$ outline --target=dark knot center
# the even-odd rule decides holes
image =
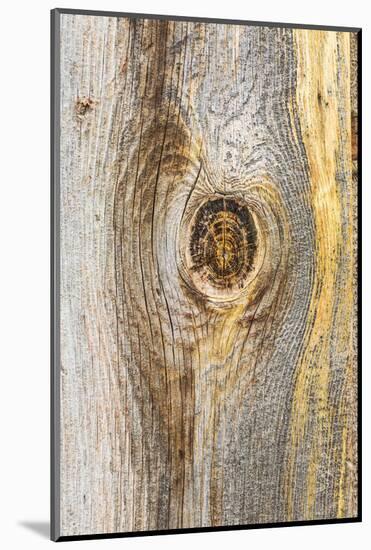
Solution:
[[[257,238],[255,224],[251,213],[246,205],[232,198],[219,197],[203,203],[196,213],[190,235],[190,243],[189,250],[191,261],[191,271],[197,272],[201,279],[216,288],[223,289],[242,288],[248,274],[253,267],[253,261],[257,244]]]

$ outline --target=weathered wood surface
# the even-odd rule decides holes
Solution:
[[[357,515],[355,265],[356,228],[355,217],[356,186],[352,178],[352,130],[351,81],[354,77],[349,33],[71,15],[61,15],[61,535],[67,535],[348,517]]]

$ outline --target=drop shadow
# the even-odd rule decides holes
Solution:
[[[49,539],[50,537],[50,523],[46,521],[21,521],[17,524],[36,533],[42,537],[42,538],[46,538]]]

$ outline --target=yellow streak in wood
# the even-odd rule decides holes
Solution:
[[[228,310],[219,313],[217,321],[214,326],[214,337],[213,335],[214,346],[210,346],[210,342],[206,341],[205,344],[208,348],[209,362],[216,364],[220,364],[225,362],[235,346],[236,335],[239,330],[239,326],[238,322],[242,316],[244,311],[245,306],[243,303],[234,306]]]
[[[341,472],[340,479],[338,496],[337,517],[341,518],[345,516],[345,495],[346,467],[347,453],[348,455],[347,448],[347,430],[346,425],[343,430],[342,442],[341,465]]]
[[[302,136],[308,160],[311,187],[309,197],[312,207],[315,226],[315,263],[313,287],[302,356],[299,361],[292,408],[291,445],[286,482],[288,519],[292,519],[299,512],[294,509],[293,495],[296,479],[296,458],[300,453],[300,449],[308,435],[309,425],[314,435],[306,477],[306,499],[300,514],[303,519],[313,519],[316,512],[314,508],[318,479],[318,471],[324,449],[331,435],[331,423],[332,411],[327,399],[330,370],[330,346],[338,346],[343,338],[338,337],[335,343],[329,341],[334,323],[333,305],[338,292],[342,293],[342,304],[348,312],[353,307],[352,288],[349,284],[346,292],[336,287],[340,251],[347,245],[342,239],[342,198],[339,193],[336,178],[340,136],[340,110],[339,99],[350,92],[350,80],[338,82],[338,58],[349,67],[349,37],[347,33],[340,33],[320,31],[294,30],[297,59],[297,79],[296,100],[301,124]],[[344,338],[349,343],[349,323],[346,322]],[[342,494],[340,491],[338,509],[343,509]],[[350,255],[352,248],[347,246]],[[350,134],[347,138],[350,145]]]

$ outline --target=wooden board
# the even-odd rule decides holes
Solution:
[[[61,536],[254,524],[357,517],[357,255],[357,126],[357,34],[346,32],[135,18],[61,14],[60,19],[60,398],[60,532]]]

